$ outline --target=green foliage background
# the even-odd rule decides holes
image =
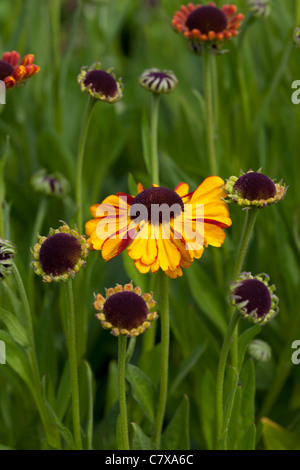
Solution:
[[[136,83],[144,68],[172,69],[180,81],[176,91],[161,100],[159,124],[159,146],[162,185],[172,188],[186,180],[194,190],[209,173],[206,146],[201,58],[190,53],[184,38],[173,31],[170,25],[172,15],[180,7],[181,1],[101,0],[80,1],[58,0],[2,0],[0,4],[0,50],[34,54],[41,71],[22,88],[7,91],[6,104],[0,108],[0,156],[6,155],[5,181],[6,191],[6,234],[18,247],[16,262],[23,276],[33,311],[40,369],[45,381],[48,402],[65,426],[71,429],[70,396],[67,355],[63,332],[65,328],[64,299],[59,285],[45,285],[30,270],[30,247],[36,241],[35,224],[42,197],[31,189],[30,178],[40,168],[63,173],[71,181],[72,193],[63,201],[49,198],[41,234],[46,235],[50,227],[58,228],[61,219],[71,224],[75,222],[75,176],[78,139],[87,98],[79,89],[76,79],[81,66],[100,61],[104,70],[114,66],[116,75],[124,79],[124,99],[116,105],[97,103],[91,121],[84,166],[84,221],[89,219],[89,206],[118,191],[132,192],[133,181],[151,185],[144,159],[141,125],[149,120],[151,96]],[[243,171],[262,169],[270,178],[282,179],[289,187],[285,201],[260,211],[244,269],[253,273],[268,272],[280,298],[280,314],[258,334],[273,348],[273,359],[265,364],[255,363],[246,356],[229,429],[229,448],[300,449],[300,368],[291,363],[291,343],[300,337],[299,209],[300,205],[299,152],[300,107],[291,103],[292,82],[300,78],[300,50],[291,44],[292,31],[297,24],[296,9],[300,0],[272,0],[271,16],[250,21],[243,33],[225,46],[229,53],[217,57],[218,85],[218,141],[219,175],[224,179]],[[180,278],[171,282],[171,333],[170,388],[166,420],[166,426],[174,419],[173,428],[164,434],[166,448],[212,449],[215,430],[214,389],[219,353],[228,320],[228,285],[245,215],[238,206],[231,206],[232,226],[221,249],[210,248]],[[116,449],[115,426],[117,413],[116,378],[117,341],[96,322],[92,305],[94,292],[104,292],[104,288],[127,282],[131,279],[146,291],[150,280],[136,271],[125,254],[105,264],[98,252],[90,253],[86,268],[74,280],[77,326],[80,355],[92,368],[95,400],[93,445],[95,449]],[[29,449],[42,447],[43,435],[38,417],[22,368],[20,345],[2,323],[0,339],[7,341],[8,365],[0,365],[0,448]],[[145,355],[139,337],[132,361],[149,379],[130,373],[128,392],[130,421],[136,423],[131,430],[136,449],[151,445],[144,435],[151,435],[151,418],[155,405],[159,363],[159,345]],[[22,324],[22,305],[10,295],[14,288],[12,280],[7,290],[0,286],[1,306],[15,313]],[[88,422],[88,385],[85,366],[83,361],[80,370],[81,415],[84,428]],[[247,14],[249,8],[246,0],[236,0],[239,11]],[[258,421],[256,439],[253,429],[254,413]],[[219,277],[213,250],[218,251]],[[250,326],[243,319],[242,331]]]

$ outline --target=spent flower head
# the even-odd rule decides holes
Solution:
[[[66,224],[55,230],[51,228],[47,237],[45,236],[38,236],[39,242],[34,245],[32,252],[35,260],[31,265],[36,274],[40,275],[45,282],[52,282],[67,281],[70,277],[74,277],[84,265],[89,254],[88,245],[85,237],[80,235],[77,230],[71,228]]]
[[[167,70],[160,70],[156,68],[152,68],[144,71],[139,78],[139,84],[143,87],[155,94],[170,93],[177,87],[178,81],[173,71]]]
[[[176,31],[182,34],[188,39],[191,44],[193,52],[201,53],[203,47],[209,48],[212,52],[218,52],[224,42],[237,35],[243,19],[245,15],[237,13],[237,8],[234,4],[230,5],[225,5],[221,8],[217,7],[214,2],[209,2],[208,5],[199,4],[195,5],[191,3],[185,6],[181,6],[180,10],[175,13],[172,20],[172,24]]]
[[[6,89],[23,86],[28,79],[39,72],[40,67],[34,64],[33,65],[34,58],[34,54],[26,54],[20,63],[20,54],[15,51],[10,52],[4,52],[4,53],[0,62],[0,78],[5,84]]]
[[[276,289],[275,285],[269,285],[269,276],[265,274],[259,274],[255,276],[247,272],[245,272],[240,274],[236,280],[231,283],[230,290],[231,294],[230,297],[232,305],[235,306],[243,317],[253,323],[263,325],[271,320],[278,313],[279,309],[278,305],[279,301],[278,297],[274,293]]]
[[[108,329],[115,336],[123,335],[128,336],[137,336],[142,333],[151,326],[151,322],[157,319],[158,317],[156,312],[150,312],[155,305],[152,294],[148,293],[142,295],[141,288],[133,286],[132,282],[123,286],[117,284],[115,288],[106,289],[106,295],[105,297],[100,294],[95,295],[94,307],[99,313],[95,314],[104,329]]]
[[[246,208],[256,207],[261,208],[277,203],[284,198],[287,188],[282,182],[278,183],[274,183],[274,181],[267,176],[258,171],[256,172],[250,170],[246,173],[242,173],[240,177],[232,176],[227,180],[224,189],[227,194],[227,199],[225,200],[229,203],[235,203]]]
[[[16,248],[14,244],[8,240],[1,238],[0,239],[0,282],[2,281],[10,275],[12,271],[14,257],[16,253]]]
[[[115,74],[111,71],[114,69],[101,70],[101,63],[96,63],[88,68],[85,66],[81,68],[81,71],[77,78],[79,84],[82,91],[89,93],[94,99],[106,102],[112,104],[118,102],[123,96],[123,85],[121,79],[116,79]]]
[[[48,174],[46,169],[41,169],[32,176],[31,180],[31,184],[34,190],[50,196],[61,198],[68,194],[70,190],[70,184],[68,180],[62,175],[58,171],[52,174]]]

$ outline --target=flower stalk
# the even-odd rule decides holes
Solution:
[[[204,91],[206,107],[206,128],[208,156],[209,160],[210,168],[210,173],[215,176],[218,172],[218,168],[216,155],[215,140],[215,135],[213,115],[213,85],[215,82],[213,75],[213,57],[211,52],[207,48],[203,48],[203,58],[204,80]]]

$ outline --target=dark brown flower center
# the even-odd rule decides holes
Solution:
[[[45,240],[40,249],[39,258],[42,268],[47,275],[57,276],[69,273],[69,270],[73,269],[80,258],[81,252],[81,246],[77,239],[73,236],[67,233],[58,233],[51,236]]]
[[[197,29],[203,34],[208,34],[211,30],[217,33],[223,31],[227,26],[227,19],[223,11],[216,7],[212,6],[201,6],[190,13],[186,21],[186,25],[191,32],[193,29]]]
[[[248,301],[247,305],[244,307],[249,315],[255,309],[259,318],[263,317],[268,314],[271,308],[272,302],[271,296],[268,287],[262,282],[256,279],[249,279],[242,281],[241,285],[234,291],[234,295],[241,297],[237,301],[237,303]]]
[[[115,327],[130,330],[134,328],[137,328],[147,320],[148,308],[144,299],[136,293],[128,291],[125,291],[114,294],[108,298],[105,302],[103,309],[107,321],[111,323]]]
[[[151,188],[147,188],[135,197],[130,207],[130,215],[133,220],[138,216],[141,220],[150,221],[154,224],[158,224],[163,222],[167,222],[179,215],[184,209],[184,205],[182,200],[178,194],[174,191],[164,187],[155,187]]]
[[[260,173],[255,172],[251,172],[243,175],[237,180],[233,188],[236,193],[242,198],[247,199],[251,201],[271,198],[276,195],[276,189],[275,185],[271,179],[265,175]]]
[[[114,97],[118,94],[118,89],[116,81],[112,75],[102,70],[92,70],[86,74],[84,81],[85,86],[91,85],[92,90],[96,91],[97,93],[101,93],[108,97]]]
[[[0,80],[4,80],[4,79],[12,74],[14,70],[12,66],[7,62],[3,60],[0,60]]]

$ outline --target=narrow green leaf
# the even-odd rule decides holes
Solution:
[[[60,380],[57,394],[56,405],[57,414],[60,419],[63,420],[65,414],[67,409],[70,402],[71,394],[71,388],[70,369],[70,365],[68,360],[67,360]]]
[[[300,450],[300,437],[294,434],[280,426],[276,423],[267,418],[262,418],[261,421],[263,425],[262,434],[264,443],[267,450]]]
[[[132,445],[132,450],[158,450],[154,443],[152,441],[143,431],[136,423],[131,423],[132,426],[134,431]]]
[[[110,412],[113,407],[118,401],[119,396],[118,393],[118,366],[116,361],[115,360],[111,360],[108,367],[108,373],[106,393],[105,400],[105,407],[104,405],[105,415],[106,415]]]
[[[253,338],[259,334],[261,330],[261,326],[260,325],[256,325],[252,327],[247,329],[239,338],[238,342],[239,360],[239,366],[238,364],[239,371],[241,370],[246,352],[249,344],[253,339]]]
[[[147,118],[146,112],[147,111],[143,110],[141,128],[142,140],[143,152],[143,156],[146,166],[149,175],[150,173],[151,175],[151,138],[150,129]]]
[[[126,378],[131,386],[132,393],[134,398],[139,404],[147,417],[151,423],[154,423],[155,415],[156,391],[153,383],[149,377],[137,367],[130,364],[128,364],[126,370]]]
[[[92,450],[93,434],[93,405],[94,401],[93,396],[93,374],[91,369],[87,361],[84,361],[85,369],[86,367],[86,372],[88,388],[88,404],[87,423],[86,432],[87,446],[87,450]]]
[[[19,322],[17,318],[10,312],[0,307],[0,318],[1,320],[5,325],[14,341],[20,345],[24,347],[28,347],[28,339],[27,334],[24,328]]]
[[[188,397],[185,395],[182,400],[172,420],[167,427],[162,436],[161,449],[164,450],[190,450],[189,427],[189,415],[190,409]]]
[[[200,309],[224,336],[227,328],[227,324],[224,315],[224,308],[220,298],[220,295],[215,285],[206,273],[200,266],[199,264],[193,263],[187,271],[186,269],[186,274],[193,298]]]
[[[250,449],[243,446],[253,446],[255,439],[249,439],[249,431],[250,433],[250,438],[253,434],[253,430],[248,429],[253,426],[255,419],[255,370],[253,361],[250,358],[244,365],[239,378],[239,384],[236,390],[234,403],[229,424],[228,437],[228,450],[254,450],[254,446]]]

